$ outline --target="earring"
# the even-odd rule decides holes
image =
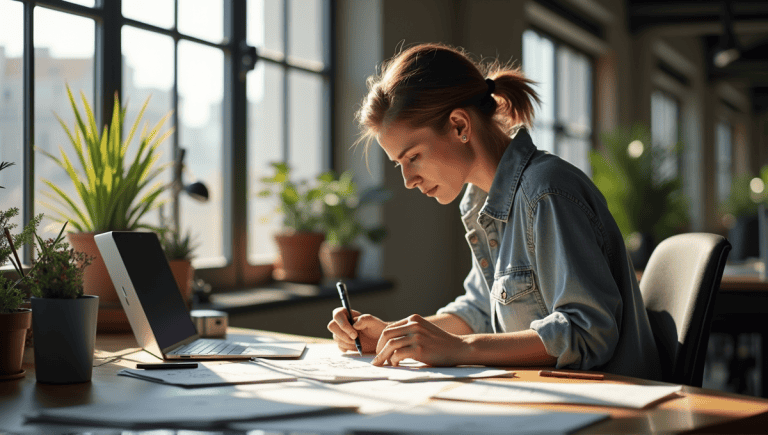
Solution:
[[[463,135],[461,139],[463,143],[464,142],[467,142],[468,139],[466,135]]]

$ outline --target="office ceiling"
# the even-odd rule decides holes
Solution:
[[[750,90],[752,103],[756,112],[768,111],[768,0],[731,0],[727,2],[723,0],[627,0],[629,27],[633,33],[652,28],[662,29],[664,34],[694,36],[701,38],[710,59],[708,74],[710,80],[715,81],[723,80],[737,82],[745,85]],[[726,27],[723,22],[731,22],[735,40],[741,54],[739,58],[722,68],[717,67],[710,61],[721,43],[721,39]]]

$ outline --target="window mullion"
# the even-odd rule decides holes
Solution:
[[[247,184],[239,181],[247,179],[247,141],[246,137],[247,113],[247,101],[244,69],[241,61],[246,41],[246,7],[244,2],[231,2],[225,4],[224,17],[225,36],[229,43],[229,49],[225,51],[223,113],[222,131],[223,135],[223,159],[224,189],[231,193],[224,198],[224,219],[231,225],[223,225],[225,252],[231,252],[236,276],[236,285],[243,286],[244,270],[247,265]]]
[[[121,16],[122,0],[103,1],[103,13],[102,20],[96,20],[95,61],[96,67],[94,97],[94,112],[97,118],[97,124],[102,125],[111,119],[115,98],[115,93],[122,94],[122,55]]]
[[[22,218],[24,223],[31,221],[35,214],[34,205],[34,151],[33,146],[35,129],[34,94],[34,5],[29,2],[24,2],[23,9],[24,28],[23,35],[23,62],[24,66],[23,75],[23,117],[24,127],[23,136],[23,197]],[[23,252],[24,262],[28,264],[32,263],[33,250],[25,246]]]
[[[288,24],[289,8],[288,4],[290,0],[284,0],[283,5],[283,14],[282,19],[283,27],[283,76],[282,87],[283,109],[283,158],[285,162],[290,162],[290,121],[291,123],[290,114],[289,87],[289,69],[287,61],[289,45],[289,31]]]

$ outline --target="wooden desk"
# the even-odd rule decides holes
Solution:
[[[232,391],[236,387],[222,387],[199,389],[182,389],[115,375],[122,368],[135,366],[136,362],[157,361],[154,357],[136,348],[136,343],[131,335],[105,335],[97,337],[97,353],[92,382],[72,385],[49,385],[36,383],[33,364],[28,359],[25,363],[26,377],[15,381],[0,382],[0,432],[24,433],[85,432],[93,428],[55,428],[36,425],[24,425],[23,414],[40,409],[92,403],[115,403],[145,397],[194,396],[202,392],[222,394]],[[549,410],[609,412],[612,418],[580,430],[578,434],[605,433],[635,433],[703,431],[746,433],[764,430],[768,425],[768,400],[685,386],[680,395],[669,398],[644,410],[589,406],[546,404],[530,405],[508,405]],[[580,382],[584,381],[538,377],[538,369],[515,367],[516,377],[505,379],[510,382],[532,381],[543,382]],[[661,383],[607,374],[605,382],[657,385]],[[254,332],[231,327],[232,332],[243,333]],[[314,342],[329,342],[322,339],[305,339]]]

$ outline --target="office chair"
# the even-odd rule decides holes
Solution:
[[[652,253],[641,279],[640,288],[662,363],[662,381],[701,387],[714,304],[731,244],[722,236],[705,233],[687,233],[670,237],[659,244]]]

